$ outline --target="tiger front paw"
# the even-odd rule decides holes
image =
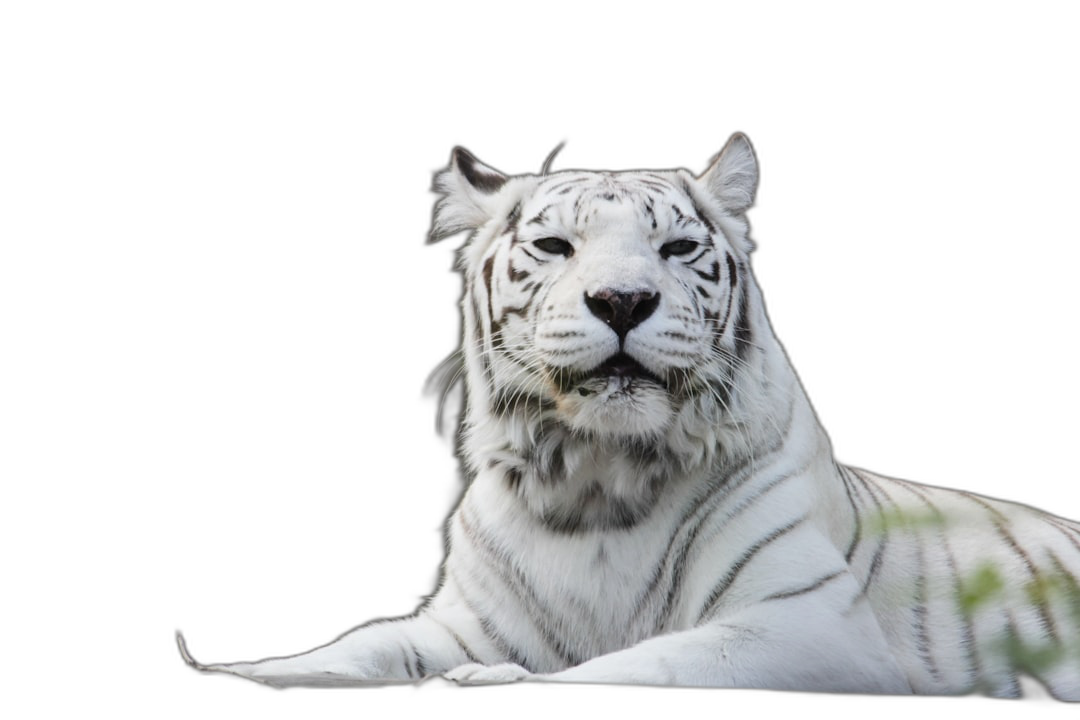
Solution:
[[[530,672],[519,665],[511,663],[506,663],[490,666],[474,663],[459,666],[444,673],[443,677],[462,685],[473,685],[502,684],[516,682],[532,676]]]

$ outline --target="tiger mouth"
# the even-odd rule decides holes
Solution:
[[[619,390],[630,391],[637,385],[644,383],[653,384],[666,389],[665,381],[626,353],[620,352],[605,360],[594,368],[566,379],[561,389],[566,392],[576,389],[579,395],[586,397],[615,385]]]

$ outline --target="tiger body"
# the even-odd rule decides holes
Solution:
[[[746,138],[735,135],[701,178],[684,171],[603,173],[571,171],[507,177],[458,148],[435,182],[439,193],[432,238],[472,231],[458,258],[465,280],[462,350],[466,400],[458,439],[469,486],[448,522],[448,552],[437,591],[411,616],[365,624],[325,646],[297,656],[219,665],[192,665],[279,685],[409,681],[436,674],[476,683],[523,679],[894,693],[1019,695],[1019,674],[1035,674],[1056,698],[1080,699],[1080,525],[1021,505],[890,479],[840,465],[770,325],[749,262],[751,248],[745,215],[757,186],[757,164]]]

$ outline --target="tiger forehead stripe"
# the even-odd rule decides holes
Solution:
[[[705,224],[696,218],[684,215],[675,204],[671,204],[671,208],[676,217],[677,224],[681,227],[685,227],[689,225],[697,225],[703,228],[706,228]]]
[[[542,209],[536,216],[527,221],[527,225],[539,224],[543,224],[546,220],[546,212],[554,206],[550,204]]]
[[[653,180],[639,178],[635,178],[634,181],[644,187],[661,192],[667,192],[671,190],[672,185]]]
[[[681,184],[684,193],[690,201],[696,215],[699,220],[707,227],[708,231],[712,234],[716,232],[716,228],[713,223],[709,220],[708,216],[702,209],[699,204],[695,194],[685,179]]]
[[[589,177],[580,175],[559,181],[558,180],[558,175],[554,176],[550,176],[550,179],[544,182],[550,182],[554,183],[548,186],[541,182],[541,188],[546,191],[553,192],[562,189],[569,190],[576,186],[589,181]]]

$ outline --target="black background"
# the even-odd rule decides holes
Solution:
[[[1067,215],[1075,185],[1052,72],[1008,79],[1009,62],[921,70],[873,62],[868,74],[849,58],[749,77],[722,66],[704,74],[648,62],[615,72],[537,74],[511,65],[509,79],[493,80],[474,65],[499,62],[461,49],[415,70],[342,39],[236,26],[220,37],[206,30],[179,44],[160,74],[147,161],[161,185],[151,209],[153,314],[154,345],[142,399],[152,420],[139,427],[149,502],[125,545],[152,556],[152,672],[168,701],[307,710],[338,703],[417,702],[412,694],[266,693],[226,679],[198,677],[181,664],[172,635],[181,630],[194,657],[205,664],[250,661],[311,650],[368,621],[407,614],[436,588],[445,520],[463,489],[453,448],[461,391],[426,393],[426,384],[458,344],[461,284],[452,267],[461,238],[429,246],[433,177],[459,145],[506,174],[537,173],[552,150],[565,142],[554,169],[686,168],[701,174],[734,131],[746,133],[758,156],[760,183],[750,218],[755,272],[773,325],[842,461],[884,474],[1036,505],[1075,520],[1080,514],[1063,461],[1072,451],[1072,293],[1066,249],[1076,234]],[[484,700],[475,694],[437,695],[438,703]]]

